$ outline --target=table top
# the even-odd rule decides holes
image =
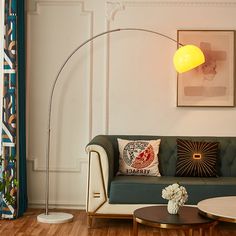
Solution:
[[[192,227],[210,223],[214,222],[214,220],[203,216],[198,212],[198,208],[196,207],[192,207],[184,206],[180,207],[178,214],[169,214],[167,210],[167,206],[149,206],[151,207],[146,207],[140,208],[134,211],[134,216],[136,220],[140,223],[147,222],[145,223],[156,224],[160,226],[164,224],[163,229],[164,227],[166,228],[171,225],[176,227],[177,226],[183,227],[187,226],[187,227],[191,226]]]
[[[221,197],[211,198],[204,200],[200,201],[197,205],[198,208],[201,213],[206,216],[216,220],[230,222],[236,223],[236,196],[224,196],[226,197]]]

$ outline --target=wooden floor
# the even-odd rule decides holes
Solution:
[[[96,219],[93,223],[93,228],[88,230],[87,226],[87,220],[85,211],[73,210],[69,210],[63,211],[73,214],[74,218],[73,222],[64,224],[48,224],[38,223],[36,219],[38,214],[42,213],[42,211],[37,209],[29,209],[24,216],[16,220],[0,220],[0,236],[45,236],[49,235],[62,236],[132,236],[132,220],[102,219]],[[178,232],[175,230],[161,230],[143,226],[139,226],[139,236],[184,236],[183,232]],[[218,236],[236,236],[236,224],[224,223],[220,223],[217,227]],[[194,232],[194,236],[198,236],[198,232]]]

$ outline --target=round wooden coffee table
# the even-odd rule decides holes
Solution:
[[[226,197],[221,197],[211,198],[204,200],[200,201],[197,205],[198,208],[200,213],[210,218],[220,221],[225,221],[227,222],[236,223],[236,196],[224,196]]]
[[[176,215],[169,214],[167,210],[167,206],[151,206],[149,207],[145,207],[135,210],[133,214],[133,235],[136,236],[138,235],[138,223],[149,226],[154,227],[168,229],[180,229],[188,232],[188,236],[192,236],[195,229],[199,230],[199,236],[203,236],[203,229],[209,230],[209,236],[213,236],[213,231],[214,227],[217,223],[217,221],[203,216],[198,213],[198,208],[185,206],[181,207],[179,211]]]

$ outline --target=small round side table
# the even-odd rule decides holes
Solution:
[[[211,198],[200,201],[197,205],[199,212],[203,215],[208,217],[219,221],[223,221],[232,223],[236,223],[236,196],[225,196],[223,197],[219,197]]]
[[[204,233],[204,229],[209,231],[209,236],[213,236],[214,227],[218,222],[214,220],[203,216],[198,212],[198,208],[185,206],[181,207],[178,214],[173,215],[168,213],[167,206],[152,206],[140,208],[134,211],[133,216],[133,236],[138,236],[138,223],[141,224],[153,227],[168,229],[184,230],[185,233],[189,236],[193,236],[193,231],[197,229],[199,232],[199,236],[202,236]]]

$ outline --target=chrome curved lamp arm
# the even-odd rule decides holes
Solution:
[[[101,36],[112,33],[120,31],[141,31],[158,35],[166,38],[182,46],[184,46],[183,45],[179,43],[174,39],[164,34],[154,31],[146,29],[140,28],[120,28],[116,29],[103,32],[92,37],[82,43],[76,48],[74,50],[67,58],[64,62],[60,68],[54,81],[50,95],[49,105],[48,128],[48,132],[46,160],[46,199],[45,210],[45,214],[48,215],[49,201],[49,164],[50,146],[51,126],[51,121],[52,105],[53,97],[56,85],[59,79],[60,75],[67,63],[75,53],[88,43]]]
[[[84,46],[88,43],[101,36],[112,33],[122,31],[140,31],[154,34],[168,39],[176,43],[181,46],[185,46],[176,41],[176,40],[164,34],[151,30],[140,28],[119,28],[117,29],[109,30],[96,35],[90,38],[82,43],[76,48],[74,50],[67,58],[61,66],[56,76],[51,90],[49,103],[48,122],[48,134],[47,138],[46,159],[46,178],[45,205],[45,215],[48,216],[49,214],[49,171],[50,173],[49,165],[50,149],[51,129],[51,121],[52,105],[53,97],[56,85],[60,77],[61,72],[62,72],[66,65],[73,55],[77,52]]]

